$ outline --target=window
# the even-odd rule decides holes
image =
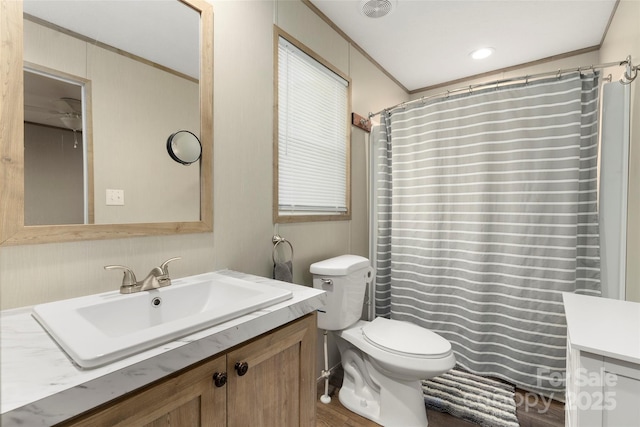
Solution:
[[[350,219],[350,124],[349,119],[350,97],[350,80],[291,37],[276,29],[278,45],[276,70],[277,82],[275,86],[277,105],[274,116],[275,135],[274,148],[274,222],[290,222]]]

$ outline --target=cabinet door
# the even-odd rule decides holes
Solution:
[[[315,426],[315,377],[314,372],[316,364],[316,314],[313,313],[300,320],[286,325],[227,354],[227,368],[228,376],[227,393],[228,427],[282,427]],[[237,365],[246,363],[247,371],[243,373],[243,365]]]
[[[603,427],[636,427],[640,426],[640,364],[605,357],[604,369],[609,381],[606,382],[603,389],[605,398],[605,403],[608,403],[603,412]]]
[[[225,372],[226,364],[226,358],[222,356],[203,363],[178,375],[158,382],[143,391],[134,392],[126,396],[119,401],[104,408],[100,408],[95,412],[67,425],[80,426],[114,426],[131,427],[135,426],[156,427],[183,426],[224,427],[226,423],[226,387],[217,388],[214,384],[213,375],[217,372]]]
[[[615,384],[605,389],[605,395],[614,403],[615,407],[603,411],[603,426],[608,427],[627,427],[640,426],[640,407],[638,404],[640,393],[640,380],[619,375],[616,379]]]

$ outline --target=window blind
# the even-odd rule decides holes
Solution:
[[[278,205],[281,214],[288,215],[319,213],[324,214],[347,212],[347,152],[348,82],[283,38],[279,36],[278,63]]]

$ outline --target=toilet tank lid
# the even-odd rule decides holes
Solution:
[[[337,276],[349,274],[360,269],[368,267],[370,264],[368,259],[361,256],[353,255],[343,255],[340,256],[321,261],[311,264],[310,269],[310,274]]]

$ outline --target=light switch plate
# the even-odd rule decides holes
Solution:
[[[113,205],[117,205],[119,206],[124,205],[124,190],[120,189],[106,189],[106,205],[112,206]]]

